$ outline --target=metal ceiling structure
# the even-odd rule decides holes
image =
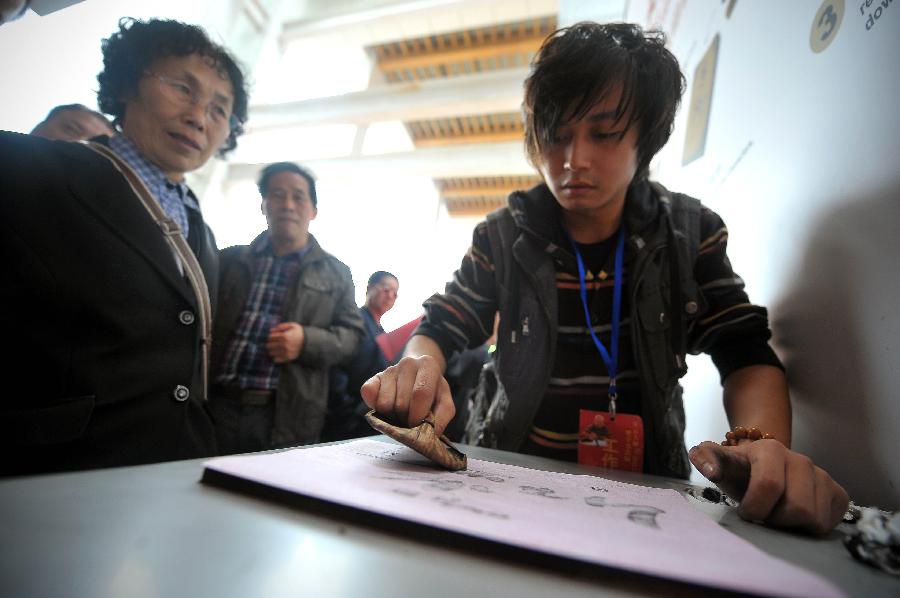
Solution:
[[[449,214],[453,216],[482,216],[491,211],[506,205],[506,199],[512,191],[527,189],[537,184],[540,180],[537,175],[526,176],[460,177],[434,180]]]
[[[521,141],[523,134],[523,126],[520,114],[516,112],[505,112],[500,113],[473,115],[413,121],[404,122],[416,148],[467,143],[506,141]]]
[[[367,48],[375,57],[375,67],[389,85],[462,77],[511,69],[520,70],[527,67],[546,36],[556,29],[556,15],[546,16],[384,43]],[[523,143],[522,117],[518,111],[499,112],[459,115],[419,120],[405,120],[404,124],[416,148],[508,142]],[[480,216],[503,205],[510,191],[537,183],[537,177],[498,172],[493,176],[466,176],[434,179],[442,200],[450,216]]]
[[[498,24],[474,29],[461,30],[385,43],[369,48],[376,56],[376,66],[388,83],[402,82],[461,76],[507,68],[527,67],[544,38],[557,28],[555,14],[511,23]]]

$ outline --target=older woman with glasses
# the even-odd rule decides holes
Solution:
[[[0,223],[5,272],[0,301],[0,328],[4,331],[8,350],[0,368],[6,384],[0,406],[0,475],[126,465],[205,456],[217,452],[206,403],[208,351],[217,277],[217,247],[196,198],[185,183],[185,174],[203,166],[216,151],[220,156],[234,148],[246,117],[248,100],[243,74],[233,58],[199,28],[174,21],[122,19],[117,32],[103,42],[104,69],[98,76],[100,110],[112,116],[117,133],[80,144],[0,132]]]

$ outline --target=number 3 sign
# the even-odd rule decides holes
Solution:
[[[844,13],[844,0],[825,0],[817,12],[813,20],[810,32],[810,46],[813,52],[819,53],[825,50],[836,36],[841,24]]]

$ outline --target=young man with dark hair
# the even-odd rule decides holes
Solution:
[[[692,449],[690,459],[702,473],[742,502],[740,512],[745,518],[822,533],[838,524],[849,501],[843,489],[804,456],[790,451],[790,407],[783,367],[767,342],[770,335],[765,309],[751,304],[726,255],[727,230],[719,217],[694,199],[647,180],[649,161],[668,140],[685,81],[661,34],[644,32],[635,25],[580,23],[550,35],[536,56],[525,89],[526,150],[544,182],[531,190],[511,194],[508,205],[476,227],[471,248],[444,293],[425,302],[426,316],[408,345],[403,359],[366,383],[361,393],[368,406],[416,425],[432,410],[439,434],[456,412],[443,372],[452,353],[481,344],[490,335],[495,311],[500,311],[496,369],[504,393],[494,396],[499,408],[475,411],[477,435],[467,441],[528,453],[683,478],[691,472],[683,438],[685,422],[679,379],[686,372],[685,353],[709,352],[721,374],[726,412],[732,425],[756,428],[773,437],[754,442],[757,432],[729,447],[706,443]],[[582,447],[578,436],[601,416],[612,436],[605,447]]]
[[[100,113],[80,104],[69,104],[53,107],[44,120],[34,127],[30,134],[45,138],[66,141],[78,141],[91,139],[100,136],[110,136],[116,134],[111,122]]]
[[[114,116],[120,133],[85,144],[50,141],[36,136],[0,133],[0,179],[4,184],[0,207],[0,251],[6,260],[4,290],[0,297],[0,328],[16,347],[0,364],[6,391],[0,405],[0,475],[127,465],[215,455],[215,435],[207,407],[207,374],[211,324],[216,292],[218,250],[184,176],[235,145],[248,104],[243,76],[227,50],[213,43],[199,27],[172,21],[120,20],[118,31],[102,42],[104,69],[98,76],[100,109]]]
[[[211,402],[220,449],[225,454],[313,443],[320,439],[326,416],[329,367],[352,357],[365,331],[354,301],[354,288],[349,268],[322,249],[309,231],[309,224],[317,216],[317,196],[314,176],[294,163],[280,162],[263,168],[258,184],[268,228],[248,246],[229,247],[221,252],[219,314],[215,323],[211,370],[214,383]]]

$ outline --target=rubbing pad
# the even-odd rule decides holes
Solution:
[[[420,425],[411,428],[398,426],[379,418],[374,410],[370,410],[365,416],[367,422],[377,431],[409,447],[443,467],[452,471],[465,470],[467,466],[467,456],[456,449],[448,438],[443,435],[438,436],[435,432],[433,412],[429,412],[424,420]]]

